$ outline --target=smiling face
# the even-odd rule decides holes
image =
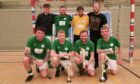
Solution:
[[[66,14],[66,7],[61,7],[59,10],[61,16],[62,14],[62,16]]]
[[[109,30],[106,26],[105,28],[101,29],[101,34],[104,39],[110,38],[109,37]]]
[[[86,43],[88,39],[88,35],[87,32],[83,32],[80,34],[80,38],[83,44],[84,43],[85,44]]]
[[[43,7],[43,10],[45,14],[48,14],[50,11],[50,7]]]
[[[95,13],[99,13],[100,11],[100,7],[99,3],[94,3],[93,6],[93,10]]]
[[[45,32],[41,31],[42,30],[38,30],[35,32],[35,36],[36,36],[38,41],[42,41],[43,40],[45,36]]]
[[[79,16],[83,16],[84,14],[84,10],[80,9],[82,10],[79,10],[77,11]]]
[[[65,33],[65,32],[61,30],[59,32],[58,30],[57,36],[60,43],[61,44],[63,44],[65,41],[65,36],[66,38]]]

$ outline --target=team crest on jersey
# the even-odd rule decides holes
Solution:
[[[67,51],[68,49],[66,46],[65,50]]]
[[[86,47],[87,52],[89,49],[89,47]]]
[[[111,48],[114,44],[112,43],[110,43]]]
[[[40,46],[43,48],[46,46],[43,44]]]
[[[66,20],[66,18],[63,19]]]

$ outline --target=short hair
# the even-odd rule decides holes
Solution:
[[[62,8],[66,8],[66,6],[60,6],[59,8],[61,9]]]
[[[50,4],[44,4],[43,7],[44,9],[44,7],[49,8],[50,8]]]
[[[109,27],[105,25],[103,25],[100,30],[100,31],[105,30],[107,29],[109,32]]]
[[[56,33],[58,34],[61,33],[59,34],[64,33],[65,35],[65,31],[64,30],[60,30]]]
[[[87,33],[88,35],[88,31],[87,30],[83,30],[80,32],[80,36],[82,33]]]
[[[100,8],[100,6],[101,6],[99,2],[95,1],[94,3],[93,1],[93,7],[94,5],[94,4],[98,4]]]
[[[77,7],[77,11],[82,10],[84,10],[83,5],[82,7],[81,5]]]
[[[44,27],[36,27],[35,29],[35,33],[39,30],[45,33],[45,31],[46,31]]]

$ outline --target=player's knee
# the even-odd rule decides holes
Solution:
[[[71,72],[70,75],[71,78],[75,77],[74,76],[74,72]]]
[[[88,74],[90,77],[94,77],[95,75],[95,71],[94,70],[90,70],[89,72],[88,70]]]
[[[51,61],[54,65],[58,63],[59,59],[58,61],[58,57],[53,57],[51,60]]]
[[[23,59],[23,63],[29,63],[30,62],[30,58],[25,56]]]
[[[118,74],[117,73],[117,70],[111,70],[111,74],[114,75]]]
[[[104,53],[100,53],[99,56],[100,61],[101,60],[105,60],[105,58],[106,54]]]
[[[47,77],[48,72],[47,68],[42,70],[41,70],[40,74],[41,74],[42,79],[43,78]]]
[[[38,67],[42,66],[44,63],[44,61],[42,60],[36,60],[35,63]]]
[[[41,74],[42,79],[43,78],[47,77],[47,74]]]
[[[76,59],[76,64],[81,64],[83,62],[79,59]]]

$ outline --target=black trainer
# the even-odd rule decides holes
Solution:
[[[85,75],[84,74],[84,69],[80,69],[82,70],[79,70],[79,76]]]
[[[57,70],[56,71],[55,77],[59,77],[60,75],[60,70],[59,69]]]
[[[36,72],[39,73],[40,73],[40,71],[38,67],[36,65]]]
[[[34,76],[35,75],[30,75],[26,78],[25,82],[28,82],[32,80]]]
[[[62,71],[66,70],[65,69],[62,65],[61,70]]]

